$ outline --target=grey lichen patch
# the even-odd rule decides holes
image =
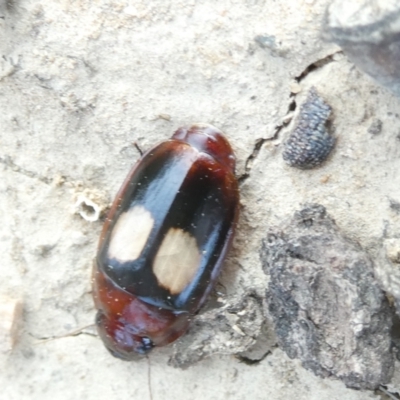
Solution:
[[[394,364],[391,348],[390,330],[392,322],[391,310],[385,297],[374,278],[372,261],[359,245],[352,242],[342,235],[334,221],[327,213],[323,206],[312,204],[295,213],[294,217],[268,232],[262,244],[261,258],[264,272],[270,276],[270,282],[266,294],[266,299],[270,315],[274,322],[279,344],[291,358],[299,358],[303,366],[318,375],[326,377],[333,375],[340,379],[349,387],[364,389],[374,389],[391,379]]]
[[[94,202],[84,196],[80,195],[82,196],[78,196],[78,198],[74,206],[76,210],[76,211],[82,218],[86,220],[86,221],[93,222],[97,221],[100,217],[101,211],[100,207]]]
[[[301,107],[299,116],[295,128],[285,143],[284,142],[283,158],[289,166],[305,169],[309,169],[317,166],[326,160],[335,143],[335,138],[329,134],[326,128],[326,123],[331,113],[331,107],[320,97],[315,88],[311,88],[309,93],[305,102]]]
[[[73,213],[79,214],[83,219],[89,222],[94,222],[99,220],[105,212],[109,204],[108,200],[108,196],[103,192],[96,189],[82,188],[81,185],[76,185],[72,190],[75,201],[73,208]]]

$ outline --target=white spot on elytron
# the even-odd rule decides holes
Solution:
[[[132,261],[138,258],[142,251],[147,241],[154,224],[154,220],[150,212],[146,210],[143,206],[135,206],[121,214],[112,231],[110,243],[108,251],[108,257],[117,259],[120,262]]]
[[[171,294],[178,294],[191,282],[195,275],[200,264],[201,256],[195,238],[188,233],[176,228],[171,228],[163,240],[154,261],[153,267],[153,271],[157,279],[159,284],[169,290]]]

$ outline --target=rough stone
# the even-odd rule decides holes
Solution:
[[[384,238],[380,251],[379,250],[377,255],[376,276],[381,286],[393,300],[396,310],[398,316],[400,316],[400,265],[399,267],[400,259],[400,239],[396,237]],[[396,345],[400,350],[400,340],[395,340]]]
[[[316,374],[324,377],[333,375],[339,378],[349,387],[373,389],[389,381],[393,373],[394,360],[391,351],[390,331],[392,318],[389,304],[374,278],[372,261],[359,245],[344,237],[323,206],[311,204],[294,214],[294,217],[269,231],[263,243],[261,254],[264,272],[271,276],[266,296],[269,311],[274,322],[279,344],[289,357],[300,359],[303,366]]]
[[[400,30],[400,6],[397,0],[363,0],[355,2],[349,2],[345,0],[334,0],[328,8],[325,29],[328,37],[341,46],[348,57],[363,71],[372,77],[379,83],[389,89],[398,96],[400,95],[400,73],[399,66],[400,44],[399,36]]]
[[[388,230],[391,238],[400,237],[400,213],[388,205],[390,198],[400,204],[398,177],[400,158],[400,133],[399,100],[361,74],[333,43],[321,40],[321,27],[328,0],[299,2],[207,0],[134,2],[127,0],[77,1],[41,0],[0,0],[0,109],[0,250],[2,255],[0,292],[11,296],[21,292],[24,301],[23,328],[14,349],[0,360],[2,400],[148,399],[151,385],[154,400],[173,392],[177,399],[243,399],[352,400],[379,399],[373,392],[347,389],[341,381],[322,379],[301,367],[299,360],[290,360],[277,348],[263,360],[249,367],[234,355],[249,351],[263,341],[256,337],[259,326],[242,315],[238,327],[249,326],[246,337],[236,333],[233,322],[250,291],[264,298],[267,280],[258,257],[266,226],[276,225],[302,203],[311,201],[326,205],[346,235],[360,242],[369,253]],[[86,332],[64,337],[94,322],[95,313],[91,293],[91,267],[102,225],[101,219],[91,222],[74,213],[78,194],[90,190],[90,200],[103,207],[92,195],[99,190],[110,202],[130,168],[142,151],[169,137],[178,126],[199,121],[210,122],[225,132],[233,146],[238,160],[237,176],[241,178],[241,215],[234,244],[216,289],[226,301],[211,309],[212,299],[195,319],[199,319],[184,338],[137,363],[126,363],[110,356],[99,339]],[[304,170],[288,168],[282,159],[282,142],[295,123],[293,116],[314,85],[334,111],[333,128],[337,141],[333,158],[319,168]],[[204,336],[207,358],[185,370],[166,366],[173,352],[187,358]],[[382,121],[382,132],[374,136],[367,131],[376,118]],[[253,39],[260,35],[274,40],[262,46]],[[232,334],[234,346],[226,339]],[[255,358],[263,357],[264,348]]]
[[[241,302],[233,305],[227,304],[221,307],[214,308],[207,310],[196,318],[190,327],[190,331],[176,343],[173,356],[169,359],[169,365],[184,369],[213,354],[228,354],[244,352],[248,349],[256,346],[265,338],[264,346],[263,346],[265,353],[269,352],[275,343],[273,340],[267,340],[269,334],[266,332],[260,334],[263,324],[263,320],[261,300],[251,294],[241,299]]]

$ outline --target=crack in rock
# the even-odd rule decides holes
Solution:
[[[324,67],[332,62],[334,62],[334,57],[336,54],[340,54],[344,52],[341,51],[337,51],[337,52],[327,55],[327,56],[316,61],[307,66],[299,75],[294,78],[297,83],[299,83],[305,79],[309,74],[316,70]]]
[[[61,339],[68,337],[74,337],[82,335],[86,335],[94,337],[98,337],[97,333],[84,330],[95,326],[93,324],[89,324],[91,325],[88,325],[70,332],[63,335],[57,336],[42,337],[38,337],[33,334],[29,332],[28,333],[30,336],[39,341],[39,343],[43,343],[56,340]]]
[[[52,182],[52,179],[42,176],[32,171],[26,169],[17,165],[12,159],[10,156],[6,155],[4,157],[0,157],[0,164],[2,164],[6,167],[10,169],[14,172],[19,173],[27,177],[34,179],[36,179],[48,185]]]
[[[292,118],[291,114],[296,108],[296,104],[295,100],[291,100],[288,107],[288,111],[282,119],[283,123],[275,127],[275,131],[272,137],[267,139],[261,138],[256,139],[254,147],[252,152],[247,158],[245,164],[245,171],[238,179],[240,186],[249,178],[253,164],[256,158],[257,158],[262,147],[267,141],[273,141],[279,138],[280,131],[284,128],[291,122]]]

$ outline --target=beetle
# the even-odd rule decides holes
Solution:
[[[216,282],[223,262],[231,245],[239,213],[239,196],[238,183],[234,174],[235,158],[232,148],[220,130],[208,124],[196,124],[191,126],[179,128],[170,139],[160,143],[146,152],[131,170],[116,197],[105,221],[100,238],[93,271],[93,294],[97,312],[96,323],[99,334],[106,347],[114,356],[126,360],[132,360],[149,352],[153,347],[167,345],[185,333],[193,316],[203,305]]]

